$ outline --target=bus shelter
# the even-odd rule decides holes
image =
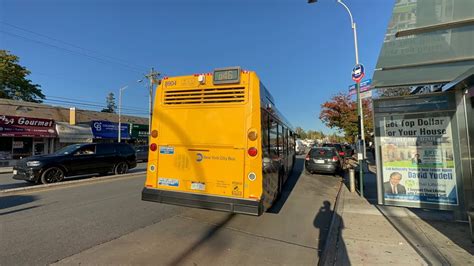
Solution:
[[[376,148],[378,200],[379,204],[437,209],[453,211],[456,219],[466,219],[468,211],[474,208],[474,165],[473,161],[474,151],[474,45],[474,1],[454,0],[429,1],[425,0],[396,0],[378,60],[373,79],[373,88],[374,131]]]

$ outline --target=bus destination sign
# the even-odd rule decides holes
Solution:
[[[225,84],[236,83],[240,83],[240,75],[241,71],[240,67],[233,67],[231,68],[226,68],[216,69],[214,70],[213,79],[213,83],[216,84]]]

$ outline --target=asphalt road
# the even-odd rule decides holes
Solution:
[[[0,174],[0,190],[22,187],[33,186],[34,184],[29,183],[25,181],[20,180],[16,180],[12,178],[12,173],[3,173],[5,174]],[[129,173],[133,173],[143,171],[145,171],[148,163],[144,162],[142,163],[138,163],[136,168],[129,170]],[[64,181],[70,180],[74,180],[86,178],[91,176],[92,175],[88,175],[84,176],[68,177]]]
[[[67,264],[190,264],[194,263],[203,265],[242,264],[316,264],[327,231],[340,179],[332,176],[316,175],[309,176],[301,173],[303,160],[299,158],[295,173],[285,185],[283,196],[270,211],[259,217],[188,208],[141,201],[140,197],[145,177],[140,175],[71,187],[60,187],[35,193],[0,197],[0,265],[47,264],[57,262]]]

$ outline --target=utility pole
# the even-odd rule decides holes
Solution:
[[[122,142],[121,141],[121,118],[122,94],[123,90],[124,90],[129,86],[125,86],[121,88],[120,87],[119,94],[119,105],[118,112],[119,110],[118,119],[118,143]]]
[[[144,76],[149,80],[149,121],[148,126],[149,124],[149,131],[148,129],[149,135],[150,137],[151,135],[152,118],[153,108],[153,88],[155,83],[157,83],[156,81],[161,74],[160,73],[155,71],[154,68],[151,68],[150,73]]]

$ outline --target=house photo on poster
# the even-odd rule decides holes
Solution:
[[[412,205],[424,204],[449,205],[458,205],[458,190],[454,163],[453,142],[451,128],[451,118],[445,114],[436,116],[423,114],[413,115],[398,115],[388,116],[380,120],[381,136],[380,140],[383,178],[383,193],[385,201],[400,203],[408,203]]]

